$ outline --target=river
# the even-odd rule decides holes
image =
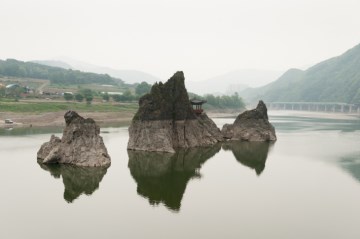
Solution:
[[[359,222],[360,208],[360,119],[328,119],[275,114],[269,116],[276,129],[278,141],[272,144],[264,143],[230,142],[209,148],[178,151],[175,155],[158,153],[128,152],[126,148],[128,137],[127,127],[103,128],[101,132],[112,160],[110,168],[81,168],[70,166],[46,166],[37,164],[36,153],[42,143],[49,140],[52,132],[60,136],[61,130],[54,128],[0,130],[0,148],[1,164],[0,183],[1,193],[0,216],[0,238],[8,239],[17,238],[158,238],[272,238],[276,239],[333,238],[360,238]],[[234,119],[216,118],[215,122],[220,126],[225,123],[230,123]]]

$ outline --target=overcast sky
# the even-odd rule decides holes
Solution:
[[[0,0],[0,59],[13,58],[21,60],[41,60],[64,56],[94,64],[119,69],[134,69],[144,71],[167,80],[176,70],[183,70],[187,79],[201,80],[237,69],[263,69],[284,71],[289,68],[309,66],[320,61],[339,54],[360,43],[360,0],[200,0]]]

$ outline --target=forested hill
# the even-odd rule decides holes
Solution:
[[[25,62],[12,59],[7,59],[6,61],[0,60],[0,76],[6,76],[22,78],[47,79],[56,84],[62,84],[66,85],[71,84],[88,84],[92,83],[116,85],[123,84],[123,81],[120,79],[113,78],[106,74],[98,74],[94,73],[82,72],[77,70],[65,69],[59,67],[55,67],[47,66],[31,62]]]
[[[274,82],[262,87],[246,90],[240,94],[249,103],[262,99],[267,102],[340,102],[360,104],[360,44],[341,55],[327,60],[313,66],[305,71],[296,69],[292,69],[284,73],[279,79]]]

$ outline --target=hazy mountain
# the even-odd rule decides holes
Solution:
[[[33,60],[35,61],[31,61],[31,62],[43,65],[55,67],[59,67],[65,69],[74,69],[73,67],[66,63],[62,61],[52,60]]]
[[[286,97],[294,93],[292,91],[297,89],[292,88],[292,85],[298,81],[302,80],[303,74],[304,76],[304,71],[297,69],[291,69],[287,71],[275,81],[266,85],[262,87],[245,89],[244,91],[240,92],[240,96],[244,98],[248,102],[256,101],[260,99],[268,100],[270,98],[274,98],[278,96],[279,100]]]
[[[236,92],[240,92],[245,89],[249,87],[255,87],[263,85],[275,80],[281,75],[281,72],[276,71],[260,70],[244,69],[246,70],[240,70],[229,72],[225,74],[214,77],[207,80],[201,81],[187,81],[187,90],[194,93],[202,95],[207,93],[218,94],[232,94]]]
[[[239,94],[249,103],[262,99],[268,102],[337,102],[355,103],[360,104],[360,44],[341,55],[324,61],[317,64],[304,71],[296,69],[292,69],[286,72],[276,81],[265,86],[253,89],[247,89]]]
[[[142,71],[134,70],[119,70],[107,67],[104,67],[91,64],[79,61],[69,58],[62,57],[58,59],[58,60],[72,66],[72,69],[75,69],[83,71],[92,72],[102,74],[108,74],[113,77],[120,78],[126,83],[131,84],[136,83],[140,83],[144,81],[151,84],[161,81],[162,80],[152,75]]]
[[[78,70],[66,69],[58,67],[49,66],[32,62],[26,62],[20,61],[13,59],[8,59],[4,61],[0,59],[0,76],[8,76],[20,78],[24,78],[45,79],[49,80],[53,83],[66,85],[70,84],[74,85],[95,83],[100,84],[111,84],[109,85],[123,84],[122,80],[120,79],[113,78],[106,74],[99,74],[86,72],[82,72]]]
[[[276,78],[280,76],[281,72],[264,70],[254,70],[248,69],[246,70],[240,70],[234,71],[202,81],[187,81],[186,84],[188,91],[201,95],[209,93],[217,95],[228,94],[232,94],[236,92],[240,92],[249,87],[255,87],[260,86],[275,80]],[[66,69],[81,70],[81,71],[92,72],[103,74],[108,74],[113,77],[120,78],[126,83],[130,84],[137,83],[144,81],[151,84],[161,81],[161,79],[145,72],[136,70],[119,70],[107,67],[98,66],[65,57],[60,57],[55,60],[32,61],[40,64],[59,67]]]

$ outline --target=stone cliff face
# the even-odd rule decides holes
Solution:
[[[37,154],[38,162],[45,163],[58,163],[71,164],[81,166],[101,166],[110,165],[110,157],[104,144],[101,136],[99,135],[100,129],[93,119],[85,119],[73,111],[68,111],[64,116],[66,122],[66,126],[63,132],[63,135],[61,139],[52,135],[50,141],[43,144]]]
[[[178,148],[187,148],[212,145],[223,140],[221,133],[214,122],[205,114],[197,115],[193,112],[184,83],[184,76],[183,72],[176,72],[165,84],[159,83],[153,86],[150,93],[140,98],[139,103],[139,109],[135,116],[129,129],[129,136],[128,149],[135,150],[173,152]]]
[[[266,106],[263,101],[259,101],[256,109],[250,110],[244,112],[238,116],[233,124],[225,124],[222,129],[222,133],[224,138],[232,140],[257,141],[275,141],[276,137],[275,130],[268,120],[267,110]]]

